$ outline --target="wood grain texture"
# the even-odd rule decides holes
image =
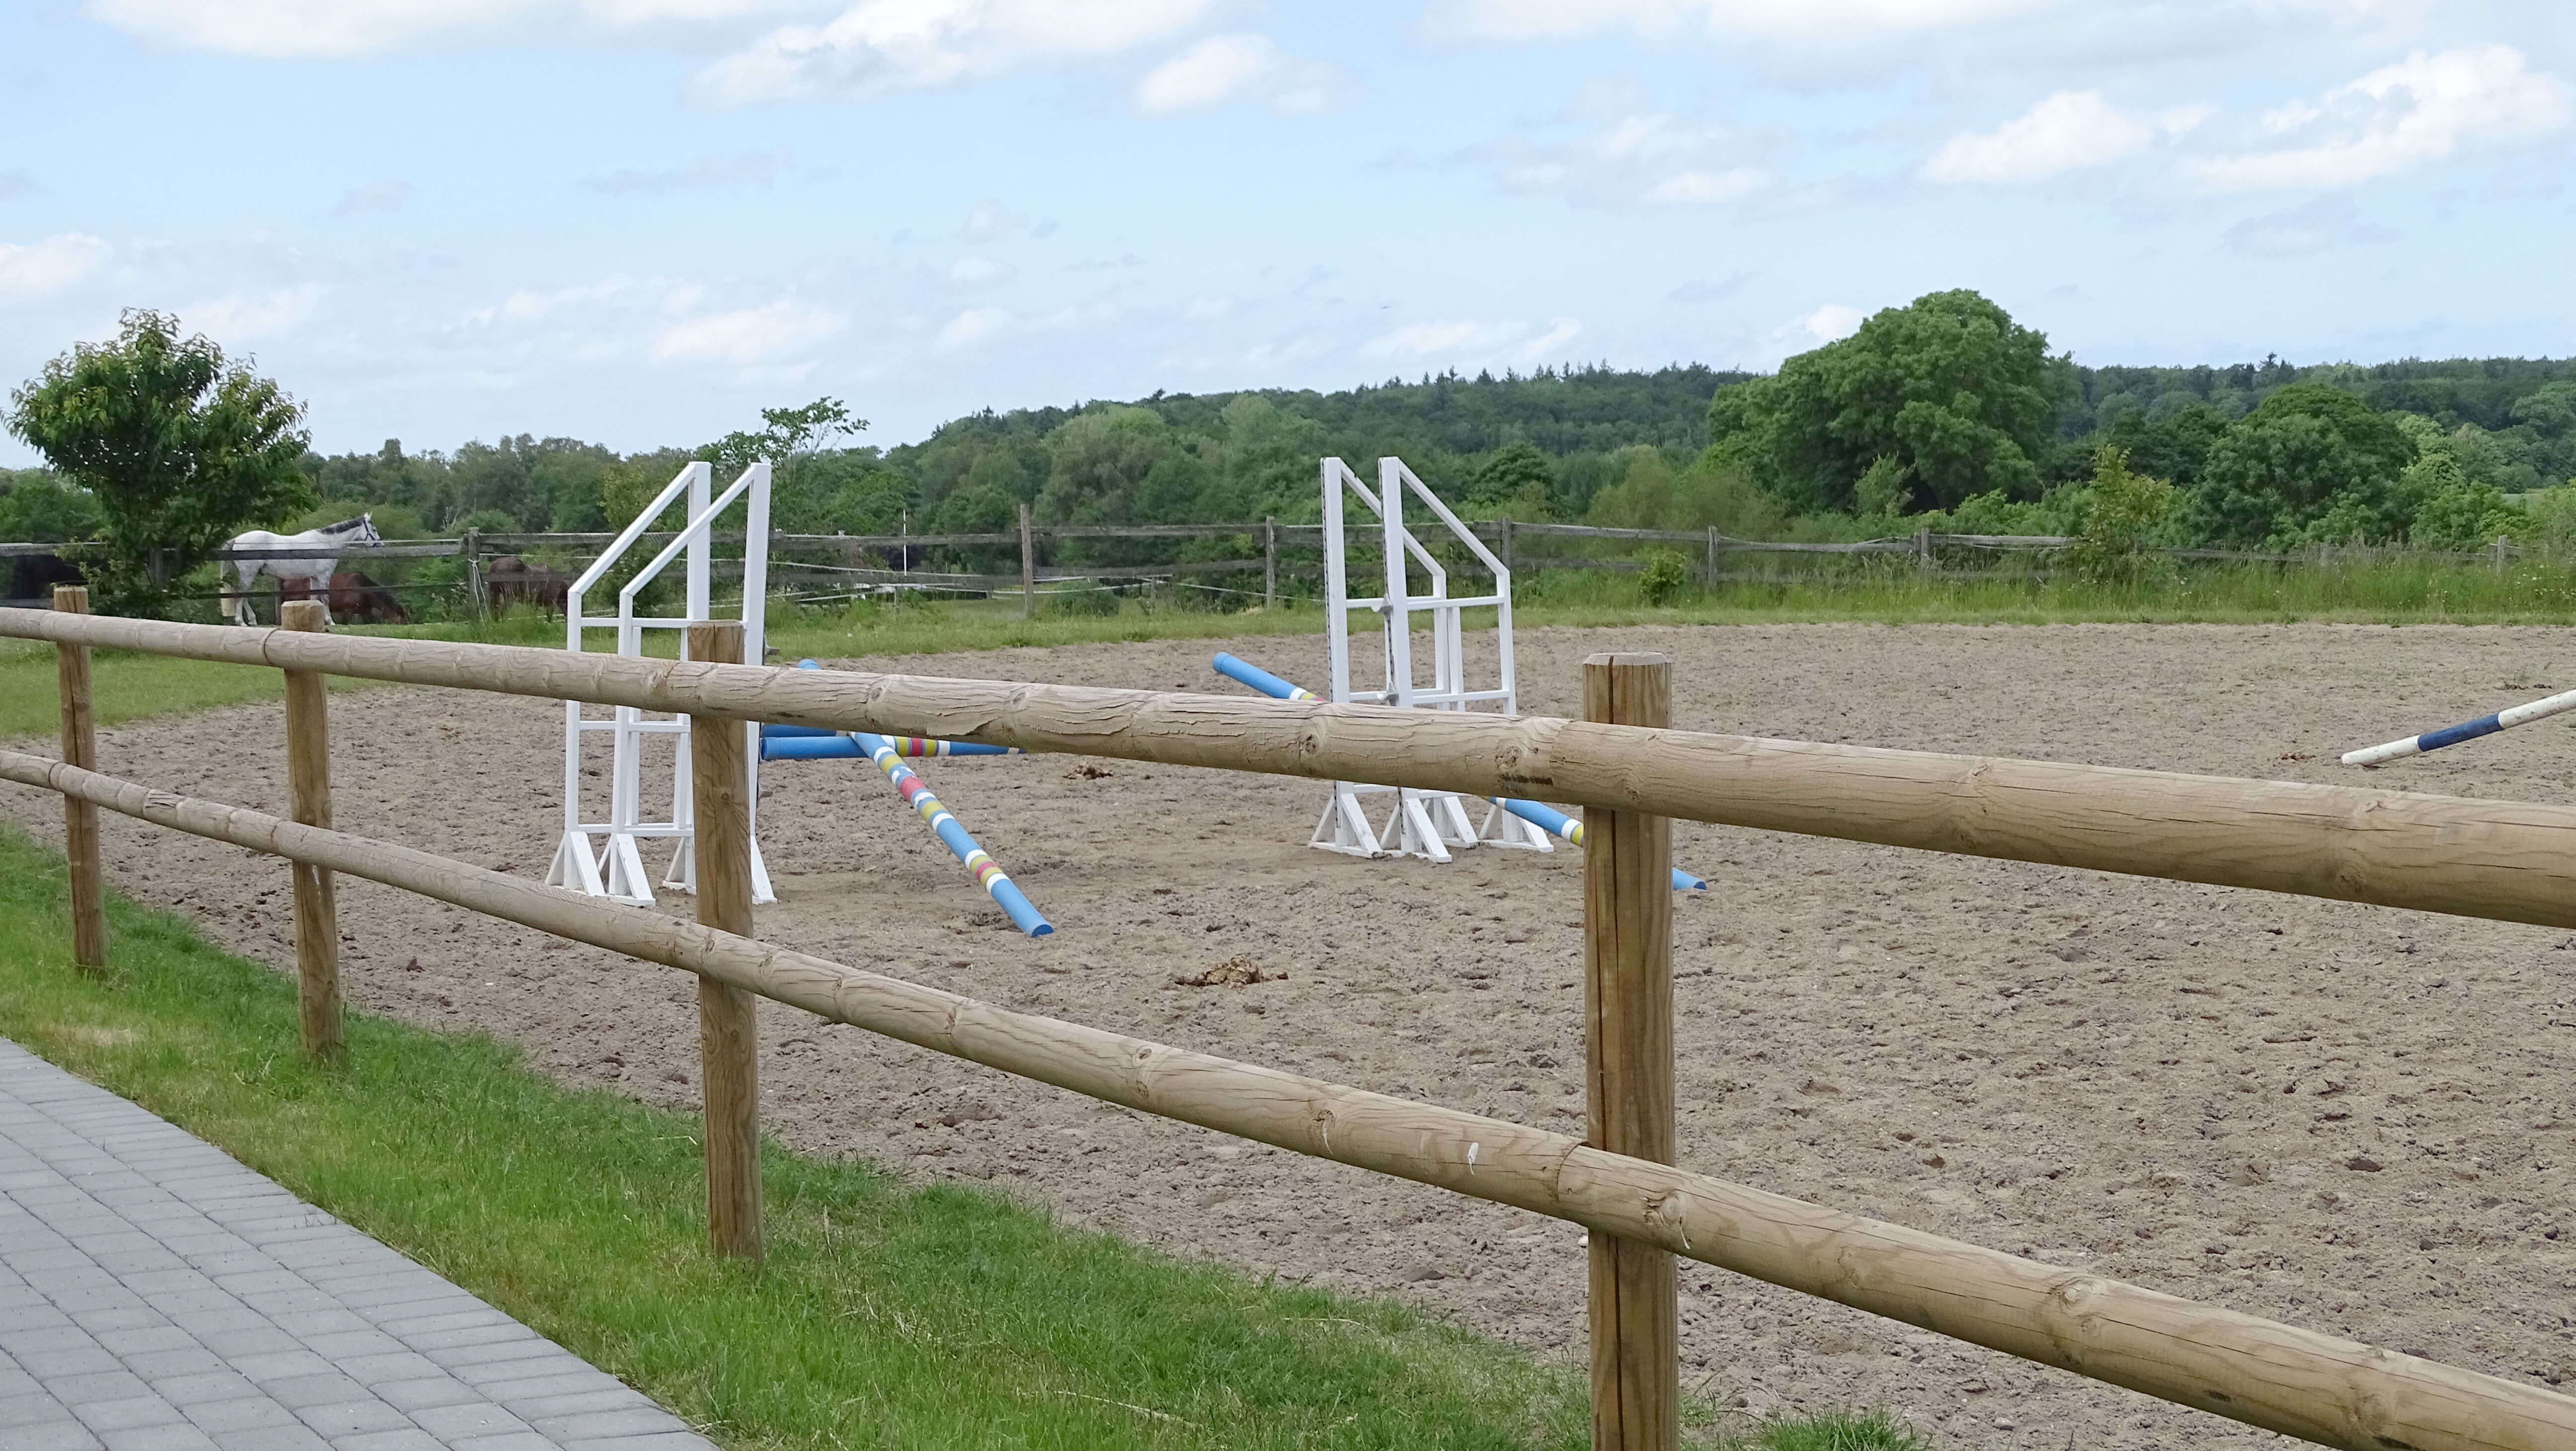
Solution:
[[[716,1253],[758,1260],[764,1253],[759,1147],[757,994],[743,986],[702,975],[698,984],[709,1244]],[[697,716],[690,725],[697,919],[705,927],[743,939],[753,935],[749,750],[745,726],[729,719]],[[687,654],[697,660],[738,664],[744,651],[744,628],[740,621],[695,622],[687,627]]]
[[[1124,1106],[1562,1219],[1937,1332],[2324,1445],[2359,1451],[2561,1451],[2576,1443],[2576,1398],[2026,1259],[1600,1149],[1558,1134],[1028,1014],[417,851],[158,791],[45,759],[0,750],[0,778],[56,791],[175,830],[327,867],[633,957],[699,973],[838,1022]]]
[[[628,658],[539,648],[285,632],[0,609],[0,636],[129,648],[163,654],[692,714],[959,739],[1152,762],[1634,809],[1691,820],[2553,926],[2576,927],[2576,808],[1998,758],[1925,753],[1522,717]]]
[[[1033,617],[1036,599],[1035,586],[1036,568],[1030,509],[1024,502],[1019,507],[1019,540],[1021,559],[1021,579],[1022,615],[1024,619]]]
[[[1663,1164],[1674,1162],[1675,1119],[1669,819],[1633,811],[1587,807],[1584,863],[1587,1144],[1597,1150]],[[1672,1451],[1680,1445],[1677,1293],[1674,1257],[1664,1249],[1595,1230],[1588,1236],[1594,1451]],[[1661,654],[1603,654],[1583,661],[1583,710],[1588,721],[1657,728],[1670,722],[1671,662]]]
[[[330,871],[300,861],[291,866],[301,1047],[310,1059],[334,1059],[343,1053],[336,896]],[[285,670],[284,701],[292,819],[301,824],[324,828],[332,826],[327,693],[324,674],[306,670]],[[288,601],[280,605],[281,629],[303,632],[328,630],[327,606],[317,600]]]
[[[65,835],[73,963],[78,971],[97,972],[105,969],[107,946],[98,810],[92,803],[65,799]],[[87,645],[66,643],[56,645],[60,707],[60,751],[63,761],[84,769],[97,769],[91,651]],[[88,603],[86,586],[55,585],[54,611],[86,616]]]

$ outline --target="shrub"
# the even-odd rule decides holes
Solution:
[[[2182,493],[2170,483],[2131,471],[2124,450],[2107,445],[2096,451],[2088,506],[2075,543],[2068,552],[2068,564],[2083,578],[2101,583],[2133,585],[2143,583],[2169,564],[2156,552],[2182,510]]]
[[[1640,596],[1648,606],[1661,607],[1675,603],[1692,583],[1690,560],[1672,549],[1659,549],[1646,554],[1639,578]]]

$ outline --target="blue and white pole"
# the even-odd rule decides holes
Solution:
[[[1213,666],[1222,675],[1279,700],[1318,700],[1317,696],[1276,675],[1222,651],[1214,657]],[[1583,823],[1536,801],[1514,798],[1488,797],[1498,807],[1579,848],[1583,842]],[[1675,867],[1670,874],[1674,890],[1703,890],[1707,882]]]
[[[2503,710],[2485,717],[2442,729],[2343,754],[2340,763],[2350,766],[2372,766],[2424,753],[2576,709],[2576,692],[2567,692]]]

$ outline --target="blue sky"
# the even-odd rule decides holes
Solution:
[[[1330,388],[1397,375],[1583,361],[1766,367],[1930,289],[1976,287],[2088,363],[2572,353],[2568,171],[2576,130],[2576,13],[2559,4],[2354,0],[1401,0],[1381,5],[1152,0],[19,0],[0,13],[0,380],[23,379],[74,341],[110,335],[120,307],[171,309],[305,399],[324,450],[443,447],[507,433],[570,434],[628,449],[705,441],[772,405],[840,395],[890,444],[977,408],[1270,385]]]

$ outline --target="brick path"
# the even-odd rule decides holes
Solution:
[[[0,1040],[0,1446],[19,1451],[710,1451],[713,1446],[643,1396],[431,1272],[309,1205],[195,1137]]]

